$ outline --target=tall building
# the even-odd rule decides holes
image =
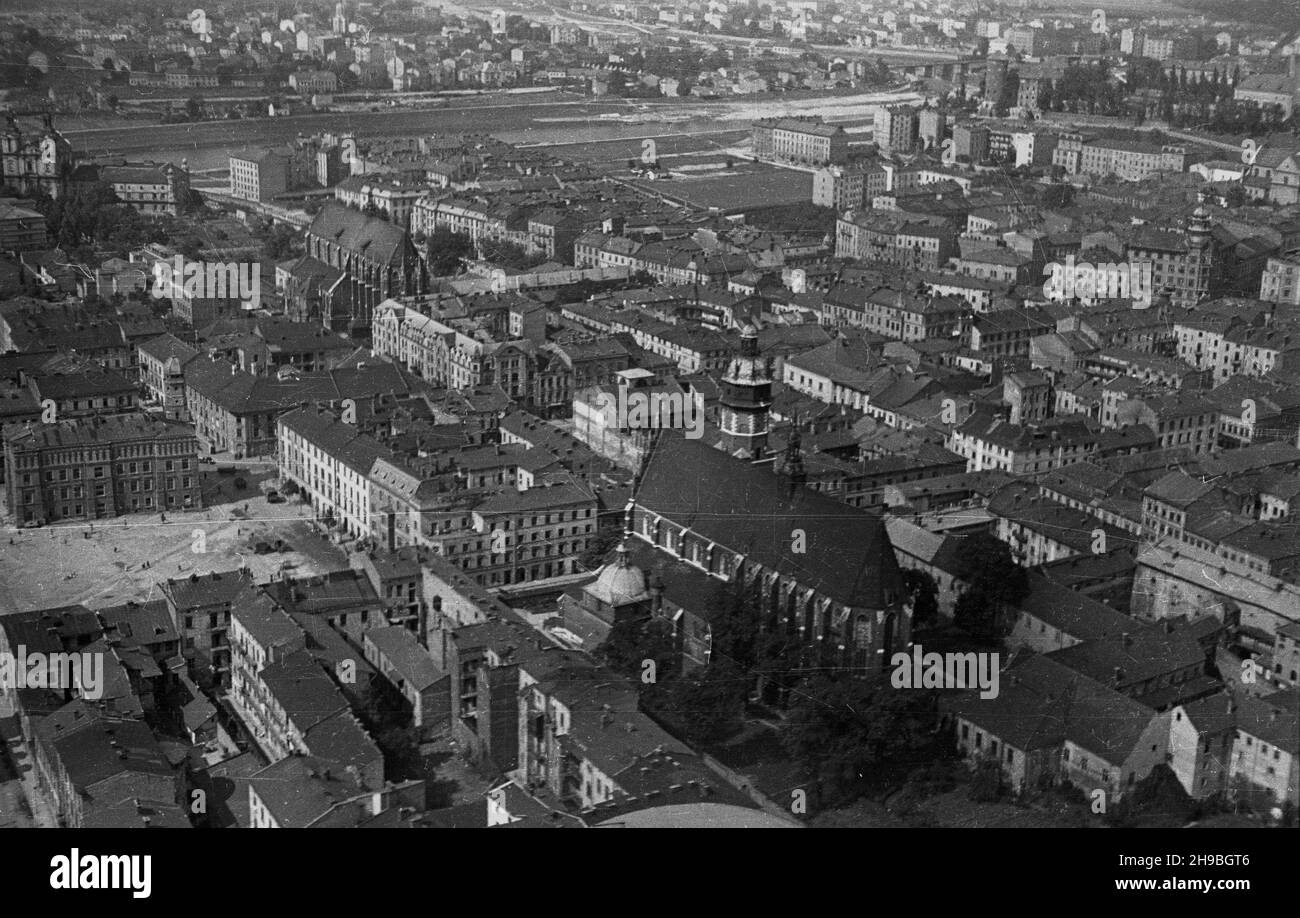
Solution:
[[[918,136],[925,148],[930,149],[938,146],[944,140],[947,116],[935,109],[925,108],[918,114]]]
[[[882,194],[887,190],[889,174],[879,163],[857,163],[845,166],[832,166],[818,170],[813,177],[812,203],[818,206],[831,207],[838,211],[860,208],[875,195]]]
[[[874,123],[874,139],[881,151],[902,152],[909,152],[915,147],[918,136],[918,125],[917,110],[909,105],[893,105],[880,108],[876,111]]]
[[[984,85],[984,99],[996,107],[1002,107],[1005,103],[1009,66],[1008,60],[1004,57],[989,59],[986,66]]]
[[[1201,203],[1189,218],[1182,232],[1146,227],[1126,246],[1126,258],[1130,264],[1148,262],[1152,265],[1152,290],[1155,297],[1167,296],[1173,306],[1192,306],[1211,294],[1211,277],[1214,260],[1214,242],[1209,213]]]
[[[729,454],[757,460],[766,455],[770,408],[772,404],[772,368],[769,360],[759,355],[757,328],[747,324],[742,331],[740,352],[731,362],[721,381],[720,424],[723,436],[723,447]]]
[[[955,125],[953,131],[954,151],[956,156],[964,157],[972,163],[980,163],[988,158],[990,150],[990,131],[985,127],[979,126]]]
[[[249,154],[230,155],[229,163],[230,196],[251,201],[269,201],[276,195],[284,193],[289,187],[289,168],[288,157],[275,151],[267,150]]]

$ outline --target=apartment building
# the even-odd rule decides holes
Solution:
[[[1300,329],[1290,325],[1270,326],[1255,325],[1239,320],[1210,316],[1202,318],[1193,314],[1174,324],[1179,359],[1200,370],[1210,373],[1214,385],[1219,385],[1236,376],[1262,377],[1279,367],[1288,359],[1300,358]]]
[[[315,518],[332,524],[352,538],[365,538],[373,535],[371,506],[370,473],[378,458],[392,458],[391,450],[332,413],[313,408],[302,408],[279,416],[276,423],[278,446],[277,462],[281,482],[293,481],[300,487],[315,513]]]
[[[289,157],[276,151],[264,150],[255,153],[233,154],[229,157],[229,193],[233,197],[256,202],[269,202],[277,195],[285,193],[289,188]]]
[[[168,580],[160,584],[160,590],[167,604],[174,629],[181,642],[181,653],[200,679],[221,686],[230,686],[231,651],[229,633],[232,610],[254,594],[253,579],[246,569],[201,574],[194,572],[188,577]]]
[[[124,514],[201,506],[196,438],[189,426],[135,414],[80,419],[10,428],[4,439],[5,485],[10,517],[17,524],[103,519]]]
[[[1052,164],[1061,166],[1068,174],[1111,175],[1130,181],[1140,181],[1162,173],[1180,173],[1187,170],[1188,154],[1186,147],[1174,145],[1160,145],[1131,141],[1095,139],[1079,134],[1063,134],[1052,154]]]
[[[842,162],[847,158],[847,135],[842,127],[825,124],[818,118],[779,118],[775,119],[761,119],[753,123],[751,139],[753,154],[758,159],[807,164],[826,164]]]

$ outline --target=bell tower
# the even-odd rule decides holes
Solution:
[[[759,355],[757,328],[747,323],[742,330],[739,354],[733,358],[721,382],[720,425],[723,436],[722,446],[730,454],[755,461],[766,458],[768,434],[772,401],[772,368],[769,360]]]

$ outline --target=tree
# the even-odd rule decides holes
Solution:
[[[933,577],[927,572],[914,569],[903,569],[903,578],[905,586],[913,600],[913,624],[918,627],[931,624],[937,621],[938,616],[937,585]]]
[[[360,707],[360,716],[383,755],[385,775],[387,780],[402,781],[424,777],[422,760],[419,748],[420,738],[418,730],[409,723],[407,701],[394,689],[381,681],[369,684]]]
[[[813,782],[818,798],[855,798],[865,787],[868,777],[883,767],[905,770],[925,762],[933,739],[934,693],[930,691],[902,691],[891,688],[886,678],[864,679],[842,670],[820,670],[801,682],[792,702],[781,738],[783,745]]]
[[[670,696],[674,684],[680,676],[681,658],[669,622],[649,615],[640,617],[625,616],[616,620],[607,637],[594,651],[597,659],[624,675],[638,687],[640,704],[654,711],[663,706],[664,699]]]
[[[453,275],[459,273],[462,259],[472,257],[474,253],[473,239],[465,235],[453,232],[439,225],[430,233],[426,245],[427,258],[431,275],[436,277]]]
[[[203,104],[201,99],[197,97],[190,97],[185,104],[185,112],[188,118],[192,120],[197,120],[202,116],[203,110]]]
[[[739,728],[743,716],[748,676],[730,660],[720,658],[712,661],[705,670],[690,677],[678,679],[671,683],[661,705],[669,716],[683,731],[690,742],[698,744],[709,744],[724,738]]]
[[[263,244],[263,253],[269,258],[275,261],[282,261],[296,254],[300,249],[300,241],[299,232],[289,225],[279,224],[271,227]]]
[[[1075,192],[1073,185],[1065,183],[1049,185],[1042,193],[1041,201],[1043,206],[1050,209],[1058,209],[1068,207],[1073,203]]]
[[[594,570],[604,563],[605,558],[614,547],[622,539],[622,530],[615,526],[598,526],[597,531],[589,542],[588,547],[578,561],[586,570]]]
[[[984,756],[977,761],[969,782],[968,791],[969,799],[975,802],[994,802],[1000,797],[1003,790],[1003,776],[1000,763],[995,759]]]
[[[954,607],[954,622],[972,634],[988,639],[997,639],[1001,637],[1007,606],[1019,602],[1029,591],[1027,572],[1015,562],[1007,544],[986,533],[979,533],[965,538],[956,552],[953,575],[968,586],[959,596]]]

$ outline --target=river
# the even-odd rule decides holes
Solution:
[[[713,102],[565,99],[514,101],[520,97],[495,96],[453,102],[441,108],[315,113],[285,117],[167,125],[157,124],[64,131],[75,148],[90,155],[177,162],[186,158],[192,171],[225,168],[229,153],[281,144],[318,132],[353,133],[359,138],[410,137],[436,133],[483,132],[513,143],[548,145],[585,144],[663,136],[730,134],[746,131],[754,118],[798,114],[818,114],[833,122],[862,122],[882,104],[919,99],[914,92],[894,92],[791,99],[778,95]],[[638,121],[600,119],[601,115],[621,115]]]

